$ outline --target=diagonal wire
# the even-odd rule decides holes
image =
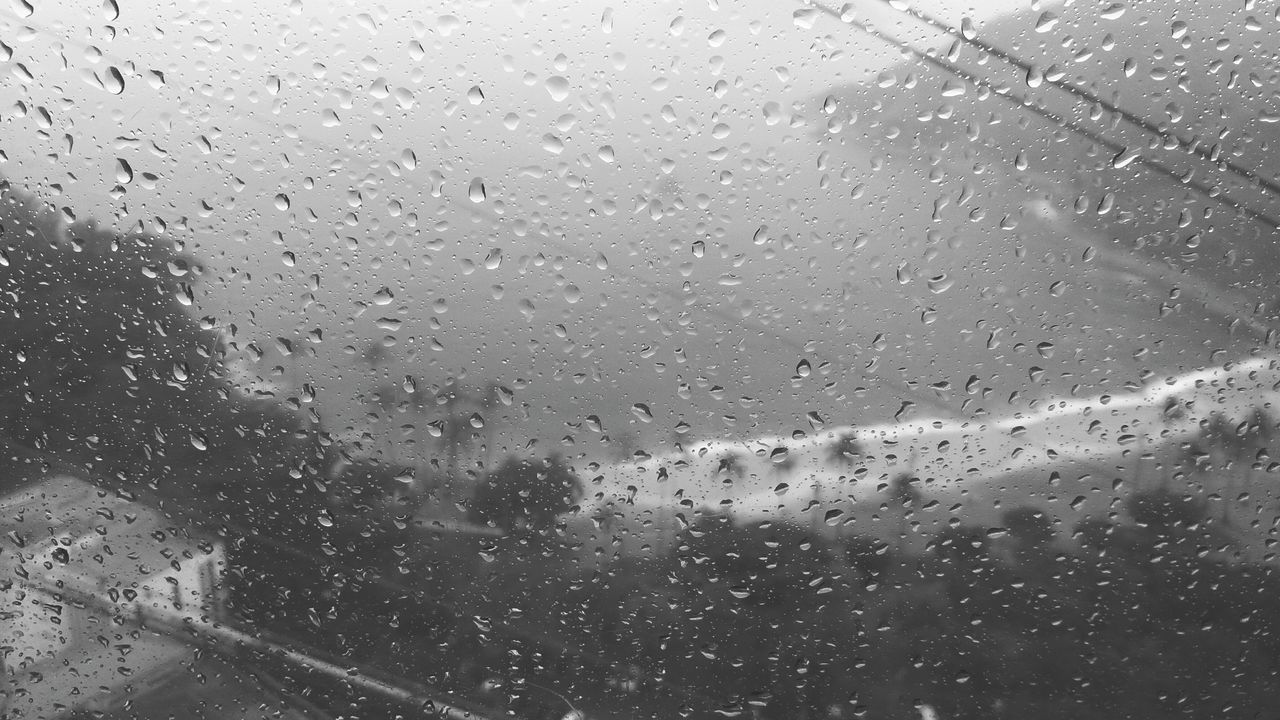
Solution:
[[[995,96],[1020,109],[1024,109],[1059,127],[1074,133],[1114,152],[1117,159],[1129,151],[1128,147],[1061,115],[1034,103],[1031,99],[1015,95],[992,81],[974,74],[949,61],[920,50],[889,34],[881,32],[858,20],[843,18],[838,11],[818,2],[810,5],[862,33],[892,46],[927,64],[991,92]],[[1191,177],[1189,173],[1180,173],[1158,161],[1140,154],[1132,157],[1132,163],[1141,165],[1191,188],[1213,201],[1231,208],[1273,229],[1280,229],[1280,220],[1266,212],[1252,207]],[[805,5],[811,4],[800,0]]]
[[[1092,103],[1122,118],[1131,124],[1163,139],[1174,139],[1182,147],[1203,160],[1225,169],[1265,189],[1275,197],[1280,198],[1280,184],[1261,176],[1255,171],[1223,158],[1216,157],[1214,149],[1205,149],[1197,138],[1187,139],[1161,128],[1147,119],[1070,82],[1044,77],[1045,82],[1082,100]],[[972,35],[965,33],[921,10],[901,7],[890,0],[879,0],[893,9],[917,19],[955,38],[980,51],[996,57],[1030,76],[1039,72],[1034,64],[1012,53]]]

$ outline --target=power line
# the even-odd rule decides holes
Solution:
[[[1118,116],[1133,125],[1161,138],[1176,140],[1179,145],[1203,160],[1225,169],[1265,189],[1280,198],[1280,184],[1261,176],[1256,172],[1226,159],[1215,157],[1214,152],[1201,146],[1197,139],[1188,140],[1171,131],[1164,130],[1147,119],[1072,83],[1060,79],[1043,76],[1045,82],[1082,100],[1093,103]],[[1034,64],[977,37],[956,29],[924,11],[911,7],[902,8],[889,0],[879,0],[893,9],[917,19],[960,40],[971,47],[996,57],[1030,76],[1037,74],[1043,75]]]
[[[1016,107],[1028,110],[1053,124],[1083,137],[1116,153],[1116,159],[1129,152],[1129,148],[1048,109],[1037,105],[1028,98],[1017,96],[987,79],[976,75],[944,59],[920,50],[893,36],[876,30],[857,20],[843,18],[836,10],[815,2],[814,7],[867,35],[899,49],[925,63],[989,91],[995,96]],[[1193,179],[1189,173],[1179,173],[1157,161],[1137,153],[1128,162],[1142,165],[1193,189],[1215,202],[1228,206],[1274,229],[1280,229],[1280,220],[1273,216]]]
[[[950,62],[918,49],[888,34],[882,33],[857,20],[842,18],[838,12],[824,5],[814,3],[814,7],[867,35],[899,49],[926,63],[991,92],[995,96],[1016,107],[1028,110],[1053,124],[1077,134],[1116,153],[1116,159],[1129,151],[1127,147],[1054,112],[1033,103],[1030,99],[1016,96],[991,81],[969,72]],[[1137,153],[1129,161],[1149,168],[1195,190],[1211,200],[1232,208],[1274,229],[1280,229],[1280,220],[1193,179],[1189,173],[1179,173],[1157,161]]]

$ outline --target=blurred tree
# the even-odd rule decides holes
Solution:
[[[860,457],[864,455],[864,451],[855,434],[850,432],[840,435],[835,441],[828,446],[828,463],[839,466],[851,466]]]
[[[1132,495],[1127,502],[1127,509],[1136,524],[1136,534],[1128,551],[1144,553],[1147,561],[1154,556],[1170,563],[1186,563],[1199,558],[1204,550],[1213,547],[1221,547],[1227,544],[1223,532],[1210,521],[1205,501],[1191,493],[1177,494],[1166,489]]]
[[[299,523],[296,507],[319,501],[318,493],[307,491],[308,477],[315,475],[322,455],[313,430],[296,409],[279,402],[246,396],[229,382],[223,360],[236,327],[191,314],[202,269],[175,241],[136,233],[121,234],[85,221],[64,226],[55,212],[0,179],[0,250],[3,254],[0,293],[6,300],[0,322],[6,352],[0,354],[0,425],[16,443],[41,449],[85,466],[121,489],[139,490],[200,507],[201,513],[284,532]],[[286,502],[295,508],[282,514]]]
[[[720,457],[713,477],[722,477],[728,479],[740,479],[744,477],[746,473],[746,463],[744,458],[741,454],[734,452],[728,452]]]
[[[322,534],[333,543],[334,547],[362,563],[370,563],[400,537],[404,535],[404,522],[397,523],[397,518],[406,514],[406,505],[397,498],[397,490],[402,483],[396,479],[396,473],[392,467],[370,460],[359,460],[345,466],[338,475],[327,484],[327,512],[323,515]]]
[[[540,460],[522,459],[510,457],[485,477],[468,504],[469,518],[472,522],[489,523],[508,532],[527,531],[543,534],[552,528],[558,516],[569,511],[583,497],[583,486],[580,480],[559,457],[553,456]]]
[[[1002,515],[1002,521],[1007,528],[1012,542],[1012,553],[1015,564],[1024,571],[1031,572],[1043,571],[1051,561],[1047,556],[1048,549],[1055,536],[1052,521],[1046,513],[1038,508],[1030,506],[1021,506],[1005,511]]]
[[[847,564],[857,573],[863,585],[881,582],[893,563],[893,558],[888,544],[875,538],[862,535],[851,535],[842,540]]]

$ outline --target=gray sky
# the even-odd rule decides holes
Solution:
[[[1041,213],[1026,222],[1034,252],[1017,259],[1000,233],[975,235],[963,213],[934,224],[926,166],[887,164],[852,141],[824,160],[823,117],[813,102],[839,85],[878,81],[902,56],[820,13],[787,3],[511,3],[338,5],[327,3],[122,5],[119,17],[96,3],[45,5],[23,19],[18,4],[0,18],[12,54],[1,81],[27,108],[0,107],[8,177],[31,184],[80,215],[167,233],[209,264],[199,309],[268,351],[260,370],[290,363],[272,349],[272,338],[321,329],[324,337],[299,372],[320,387],[320,406],[334,428],[363,422],[355,394],[373,387],[359,353],[375,338],[390,346],[389,374],[430,387],[455,376],[474,386],[493,380],[516,390],[515,435],[560,439],[591,413],[605,418],[606,430],[666,438],[682,420],[700,437],[790,432],[813,410],[843,423],[892,417],[904,396],[926,403],[931,384],[981,377],[1011,406],[1079,384],[1116,382],[1106,364],[1133,352],[1108,343],[1121,329],[1111,315],[1106,337],[1060,330],[1099,308],[1092,296],[1058,300],[1047,289],[1076,268],[1048,258],[1060,235],[1080,233]],[[1022,3],[914,4],[948,20],[981,23],[1011,10],[1045,11]],[[927,47],[941,43],[888,7],[859,2],[857,17]],[[1052,340],[1062,347],[1053,363],[1026,350]],[[1043,365],[1051,379],[1008,400]],[[989,198],[1020,213],[1034,198]],[[651,408],[652,423],[630,411],[639,402]]]

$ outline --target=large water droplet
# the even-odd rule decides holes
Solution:
[[[501,265],[502,259],[502,250],[499,248],[492,248],[483,261],[484,268],[491,270],[497,269]]]
[[[115,176],[116,182],[122,185],[130,183],[133,179],[134,175],[133,171],[130,165],[126,160],[117,158],[116,162],[115,171]]]
[[[1053,29],[1058,22],[1059,18],[1055,13],[1045,11],[1038,19],[1035,25],[1035,31],[1039,33],[1044,33]]]
[[[929,290],[935,294],[941,294],[945,292],[953,286],[954,280],[950,278],[944,273],[930,278],[927,282]]]
[[[451,36],[462,24],[458,17],[451,15],[442,15],[437,18],[437,29],[442,36],[447,37]]]
[[[557,75],[549,77],[545,80],[544,85],[548,93],[555,102],[562,102],[567,98],[570,92],[570,85],[566,78]]]
[[[125,86],[125,82],[122,74],[118,68],[112,66],[107,68],[103,84],[105,89],[109,92],[115,95],[121,95]]]
[[[1127,9],[1122,3],[1113,3],[1099,13],[1103,19],[1110,20],[1114,20],[1123,16]]]

